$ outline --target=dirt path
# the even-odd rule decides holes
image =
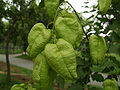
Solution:
[[[14,55],[9,55],[10,63],[10,64],[22,67],[28,69],[32,70],[33,69],[33,65],[32,61],[27,60],[18,58],[15,57],[21,54],[12,54]],[[6,62],[6,59],[4,54],[0,54],[0,61]]]

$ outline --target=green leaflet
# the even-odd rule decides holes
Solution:
[[[107,79],[103,82],[104,90],[119,90],[117,81],[113,78],[111,79]]]
[[[116,60],[120,62],[120,55],[119,54],[111,53],[107,53],[106,56],[107,56],[115,57],[116,59]]]
[[[45,45],[47,44],[45,43],[48,43],[51,37],[51,31],[46,29],[46,28],[42,23],[38,23],[34,25],[31,30],[28,36],[28,41],[29,45],[27,49],[27,51],[29,55],[30,56],[34,58],[35,57],[43,50]]]
[[[21,83],[23,84],[16,84],[12,86],[10,90],[36,90],[34,87],[33,89],[31,84],[27,84]]]
[[[75,48],[79,47],[81,39],[82,39],[83,31],[82,32],[82,27],[75,14],[73,13],[69,13],[65,10],[64,10],[60,13],[62,13],[62,15],[58,17],[55,23],[55,27],[56,33],[57,38],[62,38],[72,44],[74,48]]]
[[[48,63],[52,68],[54,70],[64,78],[64,79],[69,80],[73,80],[77,78],[76,69],[76,57],[75,52],[72,45],[66,41],[62,39],[59,39],[56,44],[47,44],[44,51],[46,56],[48,59],[47,58]]]
[[[120,3],[120,0],[112,0],[113,3]]]
[[[54,17],[56,13],[56,11],[59,6],[60,0],[44,0],[45,7],[48,14],[51,18],[55,18]]]
[[[92,58],[93,62],[93,64],[99,64],[103,63],[106,51],[107,51],[106,43],[103,37],[101,36],[91,35],[93,36],[90,36],[89,42],[90,54]]]
[[[44,53],[37,55],[37,56],[34,61],[33,76],[32,74],[33,78],[34,84],[37,90],[48,90],[52,83],[54,79],[55,73],[49,66],[46,61],[46,59],[44,55],[42,54]]]
[[[110,7],[112,0],[98,0],[98,4],[99,10],[102,14],[105,14],[108,10]]]

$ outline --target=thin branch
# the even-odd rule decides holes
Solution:
[[[81,21],[79,16],[73,6],[67,1],[66,1],[73,9],[73,10],[75,13],[79,21]],[[86,34],[84,30],[82,26],[83,33],[85,34],[87,40],[89,40],[87,34],[87,32]]]
[[[55,14],[53,22],[52,30],[53,38],[53,43],[57,42],[56,41],[56,37],[55,24],[58,14],[59,9],[60,11],[60,7],[58,7]],[[61,2],[61,4],[59,6],[63,4]]]

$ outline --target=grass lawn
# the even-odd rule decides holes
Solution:
[[[24,59],[31,60],[33,59],[26,54],[21,54],[23,55],[16,56],[16,58],[19,58]]]
[[[32,70],[25,69],[14,65],[11,65],[11,82],[7,83],[6,78],[6,73],[7,69],[6,68],[6,64],[2,62],[0,62],[0,90],[10,90],[10,87],[15,84],[20,83],[28,83],[28,82],[32,83],[31,74],[32,76]]]
[[[14,84],[21,83],[20,81],[15,79],[15,78],[12,77],[11,81],[8,83],[7,84],[6,75],[2,74],[0,74],[0,90],[10,90],[10,89]]]
[[[19,49],[13,50],[10,49],[9,52],[9,54],[17,54],[22,52],[23,51]],[[5,49],[1,50],[0,48],[0,54],[5,54]]]
[[[31,75],[32,74],[32,70],[27,69],[13,65],[11,65],[11,73],[15,73],[22,74]],[[6,64],[7,63],[1,62],[0,63],[0,71],[5,72],[7,71]]]

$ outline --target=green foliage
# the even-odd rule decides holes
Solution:
[[[3,36],[7,36],[7,33],[9,33],[10,37],[10,42],[16,44],[14,45],[19,44],[24,47],[24,50],[25,52],[28,45],[27,42],[27,36],[31,28],[34,24],[38,22],[43,22],[47,27],[47,25],[50,21],[50,19],[46,13],[44,12],[45,10],[43,6],[41,9],[41,5],[37,6],[35,2],[35,0],[27,0],[29,1],[24,0],[20,1],[22,0],[13,0],[13,2],[9,3],[9,1],[7,2],[3,2],[5,1],[1,0],[1,9],[3,9],[3,10],[4,11],[0,10],[0,14],[2,14],[0,16],[2,16],[6,19],[7,19],[9,23],[7,29],[6,27],[5,29],[6,25],[3,27],[3,31],[2,29],[0,31],[1,35],[0,33],[1,41],[2,39],[4,43],[6,38]],[[42,18],[45,16],[47,18]],[[2,24],[1,23],[1,28],[2,28]],[[7,9],[4,9],[5,7]],[[10,29],[12,30],[7,30]],[[5,10],[5,14],[4,12]],[[0,19],[1,21],[1,17]]]
[[[23,54],[21,55],[15,57],[18,58],[29,60],[32,60],[32,58],[26,54]]]
[[[102,64],[97,66],[95,65],[92,66],[91,70],[94,72],[98,72],[107,73],[111,75],[119,75],[120,73],[120,65],[119,67],[120,61],[120,56],[116,54],[107,54],[106,57],[106,62],[105,62]]]
[[[104,90],[119,90],[117,80],[116,82],[115,78],[111,78],[113,79],[107,79],[103,82]]]
[[[70,90],[84,90],[85,89],[81,84],[77,83],[78,84],[73,84],[67,89]],[[91,90],[105,90],[103,88],[98,86],[92,85],[88,85],[88,87],[86,87],[86,89]]]
[[[117,63],[120,64],[120,55],[114,53],[110,53],[106,55],[111,58],[112,57],[114,57]]]
[[[84,90],[82,86],[78,83],[79,84],[73,84],[67,89],[70,90]]]
[[[65,81],[61,76],[57,76],[56,79],[56,83],[59,85],[57,86],[61,88],[64,89]]]
[[[99,11],[103,14],[105,14],[110,7],[112,0],[98,0]]]
[[[113,3],[120,3],[120,1],[118,0],[112,0]]]
[[[101,87],[93,85],[89,85],[88,88],[88,90],[105,90]]]
[[[93,81],[96,80],[94,81],[103,82],[104,80],[104,79],[102,75],[97,73],[95,73],[91,75]]]
[[[7,83],[6,79],[6,75],[0,74],[0,89],[3,90],[10,90],[10,89],[14,84],[19,83],[20,83],[20,82],[16,80],[13,78],[12,77],[11,82]]]
[[[18,54],[22,52],[22,50],[20,49],[13,49],[15,50],[9,49],[9,54]],[[5,54],[5,49],[0,49],[0,54]]]
[[[4,10],[5,6],[5,2],[2,0],[0,0],[1,5],[0,6],[0,21],[1,23],[1,19],[4,17],[5,13],[5,8]],[[1,28],[1,27],[0,26],[0,28]]]
[[[40,7],[44,7],[44,0],[41,0],[41,2],[39,4]]]

